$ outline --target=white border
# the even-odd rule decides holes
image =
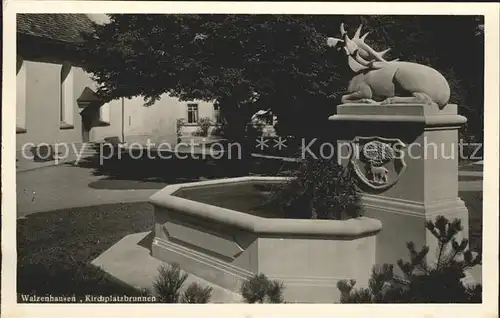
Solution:
[[[494,3],[326,3],[304,2],[300,3],[270,2],[132,2],[110,1],[106,2],[90,1],[16,1],[3,1],[3,49],[2,154],[2,305],[2,317],[92,317],[97,316],[114,317],[270,317],[331,317],[336,314],[342,317],[364,316],[375,317],[401,316],[410,317],[496,317],[498,292],[498,188],[499,80],[499,18],[500,6]],[[483,259],[483,305],[478,305],[318,305],[183,305],[179,304],[163,305],[136,305],[132,304],[110,305],[19,305],[15,304],[16,262],[16,236],[15,145],[15,82],[15,12],[32,13],[239,13],[324,14],[330,13],[335,14],[432,14],[485,15],[485,148],[484,199],[485,215],[483,219],[484,250]]]

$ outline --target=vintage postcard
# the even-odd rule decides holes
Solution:
[[[3,1],[2,200],[2,317],[91,317],[95,316],[242,317],[342,316],[491,317],[498,316],[498,256],[499,4],[368,3],[37,1]]]

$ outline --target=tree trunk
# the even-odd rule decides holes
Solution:
[[[238,154],[233,146],[229,150],[231,151],[229,161],[232,172],[232,174],[239,175],[246,175],[249,171],[251,162],[252,144],[246,137],[246,127],[252,115],[252,105],[242,105],[236,100],[228,98],[220,101],[221,109],[221,114],[225,121],[224,135],[232,143],[238,143],[240,151]]]

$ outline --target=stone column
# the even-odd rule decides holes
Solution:
[[[414,242],[418,251],[424,244],[430,247],[428,261],[435,260],[436,240],[424,226],[425,220],[435,220],[436,216],[441,215],[451,219],[460,218],[464,228],[463,237],[468,237],[468,212],[463,201],[458,196],[458,129],[466,122],[466,118],[457,114],[457,105],[449,104],[441,110],[436,106],[416,104],[346,104],[337,106],[337,114],[330,117],[340,134],[337,141],[339,160],[344,164],[351,164],[355,170],[362,192],[365,216],[382,220],[382,229],[377,238],[376,260],[378,264],[387,263],[396,265],[398,259],[410,260],[406,244],[409,240]]]

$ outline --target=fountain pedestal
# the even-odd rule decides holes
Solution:
[[[337,106],[337,114],[330,117],[339,133],[337,140],[337,155],[340,163],[352,165],[358,179],[362,191],[365,216],[383,221],[382,231],[377,234],[376,260],[378,264],[386,263],[395,264],[399,258],[409,260],[406,243],[411,240],[419,250],[424,244],[429,246],[428,261],[433,261],[436,257],[434,252],[437,242],[430,232],[423,226],[426,220],[434,220],[439,214],[451,220],[457,218],[461,220],[464,230],[461,237],[468,237],[468,212],[463,201],[458,196],[458,160],[459,154],[458,129],[466,122],[466,118],[457,114],[457,105],[450,104],[441,109],[436,106],[419,104],[345,104]]]

